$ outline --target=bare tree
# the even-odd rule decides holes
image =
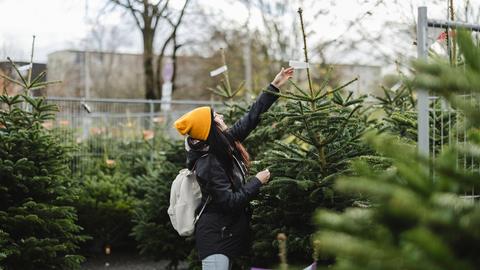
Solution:
[[[160,23],[165,17],[168,10],[169,0],[160,0],[156,1],[146,0],[109,0],[110,2],[127,10],[133,18],[137,27],[141,30],[143,42],[143,64],[145,76],[145,83],[146,99],[158,99],[155,79],[154,54],[154,43],[156,31]]]
[[[162,80],[161,75],[163,59],[164,59],[168,48],[172,47],[172,58],[174,66],[174,71],[173,82],[175,77],[177,63],[176,58],[178,50],[183,44],[179,43],[177,38],[178,30],[184,19],[188,5],[190,4],[191,0],[185,0],[183,5],[178,13],[169,4],[170,0],[159,0],[155,1],[149,0],[109,0],[110,2],[127,10],[133,18],[137,27],[141,30],[143,41],[143,50],[145,82],[146,99],[160,99],[162,95]],[[161,25],[166,26],[164,30],[168,33],[167,38],[160,43],[159,54],[155,62],[155,38]]]
[[[172,43],[172,52],[173,70],[172,83],[173,81],[172,93],[175,89],[175,80],[177,68],[177,55],[178,49],[183,45],[178,43],[178,39],[177,34],[178,34],[178,30],[183,20],[188,6],[191,1],[189,0],[185,0],[184,5],[183,5],[177,18],[172,18],[172,15],[165,17],[171,28],[171,32],[163,43],[160,50],[157,60],[156,86],[157,90],[157,98],[161,99],[162,95],[161,91],[163,82],[161,75],[163,65],[163,61],[166,53],[166,50],[169,44]]]

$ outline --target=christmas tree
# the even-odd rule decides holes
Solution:
[[[383,171],[375,170],[363,163],[356,163],[357,177],[343,178],[336,183],[336,189],[345,194],[362,194],[369,198],[369,206],[365,208],[350,208],[341,214],[328,211],[320,211],[317,216],[319,227],[316,244],[322,256],[334,255],[337,259],[331,269],[477,269],[480,264],[478,253],[480,249],[480,203],[475,198],[475,192],[480,186],[478,169],[469,168],[465,169],[457,164],[458,157],[463,156],[479,162],[478,121],[479,111],[473,101],[478,98],[480,81],[480,47],[474,44],[469,33],[460,32],[458,36],[458,44],[465,63],[463,67],[452,66],[447,63],[436,62],[432,63],[416,62],[414,66],[417,74],[410,84],[442,95],[457,110],[466,115],[469,125],[470,142],[464,142],[454,145],[438,154],[434,160],[418,154],[415,148],[394,137],[372,133],[365,137],[366,141],[386,157],[390,158],[394,164],[388,169]],[[469,93],[468,99],[463,95]]]
[[[384,164],[383,160],[375,156],[373,151],[360,141],[361,136],[374,123],[368,116],[364,101],[365,96],[356,96],[351,92],[345,91],[346,87],[357,80],[355,79],[334,88],[330,87],[329,79],[333,71],[331,68],[322,82],[317,85],[310,79],[310,69],[306,69],[308,86],[306,89],[291,80],[293,90],[282,93],[273,93],[283,98],[284,102],[263,117],[262,125],[251,137],[270,133],[269,138],[275,138],[275,142],[266,144],[255,158],[254,171],[268,167],[272,174],[272,181],[262,189],[259,199],[254,202],[253,230],[254,234],[253,253],[253,264],[259,266],[272,266],[278,263],[276,251],[278,246],[277,233],[285,233],[288,237],[286,241],[289,261],[295,264],[306,264],[312,260],[313,250],[310,237],[315,230],[312,220],[313,212],[319,207],[340,210],[350,205],[363,203],[354,196],[343,196],[335,192],[332,186],[333,180],[339,175],[348,174],[351,162],[360,158],[372,164]],[[304,40],[304,50],[305,62],[308,63],[308,53],[301,9],[299,11]]]
[[[71,181],[67,176],[69,170],[67,166],[68,156],[67,147],[63,145],[59,139],[53,136],[42,126],[44,121],[54,119],[55,106],[46,103],[43,98],[30,98],[30,90],[44,88],[49,82],[39,82],[45,75],[45,71],[32,80],[30,63],[28,76],[24,76],[13,62],[9,59],[20,80],[7,77],[5,79],[22,87],[24,91],[17,95],[9,96],[5,91],[0,97],[0,256],[0,269],[77,269],[84,258],[76,254],[78,244],[85,238],[79,234],[81,229],[76,223],[77,216],[74,208],[69,206],[76,195]]]
[[[133,209],[136,201],[134,186],[130,172],[125,172],[129,167],[120,160],[114,160],[96,159],[92,158],[88,160],[89,166],[73,176],[78,181],[79,195],[77,200],[75,200],[73,206],[77,209],[78,215],[78,223],[84,228],[84,232],[92,237],[82,245],[82,250],[87,253],[103,253],[105,246],[110,246],[113,251],[122,250],[135,251],[135,241],[129,234],[132,228]]]
[[[376,96],[377,103],[380,107],[383,114],[378,124],[378,129],[386,132],[393,133],[410,140],[415,143],[417,139],[417,127],[416,100],[414,97],[412,90],[408,85],[402,84],[396,89],[388,89],[383,86],[383,96]]]
[[[135,209],[133,221],[135,225],[133,226],[132,234],[138,242],[139,253],[152,257],[157,260],[170,260],[168,268],[177,269],[179,262],[184,261],[193,249],[193,244],[191,240],[180,237],[171,224],[167,211],[169,205],[170,189],[172,183],[178,173],[185,165],[184,143],[181,141],[170,142],[165,138],[157,138],[158,144],[162,147],[149,150],[154,152],[153,160],[143,160],[146,169],[144,173],[137,176],[134,180],[138,189],[137,193],[140,200]]]
[[[383,96],[375,96],[376,104],[380,107],[372,113],[378,113],[378,109],[382,112],[380,118],[376,126],[379,131],[395,134],[415,144],[418,138],[417,115],[417,101],[411,85],[405,82],[407,78],[400,72],[399,76],[400,82],[391,89],[383,87]],[[430,143],[431,147],[430,151],[436,153],[453,140],[452,138],[463,135],[458,132],[461,128],[462,123],[459,119],[457,113],[453,110],[441,99],[436,98],[431,102],[429,114]]]

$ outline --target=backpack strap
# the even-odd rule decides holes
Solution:
[[[194,225],[196,224],[206,207],[209,202],[211,201],[211,197],[210,194],[209,194],[199,213],[195,218],[194,221]],[[198,158],[195,163],[192,169],[192,172],[194,172],[199,159],[204,157],[208,155],[208,153],[207,153]]]
[[[202,207],[202,208],[199,213],[195,218],[194,221],[194,225],[196,224],[206,207],[209,202],[210,202],[211,198],[211,197],[209,194],[206,200],[206,201]]]

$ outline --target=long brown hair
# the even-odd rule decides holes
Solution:
[[[243,145],[242,143],[237,140],[235,140],[234,143],[237,151],[240,153],[242,160],[244,163],[246,167],[247,171],[249,171],[250,167],[250,158],[249,154],[246,149]]]
[[[250,165],[250,158],[248,153],[244,146],[237,140],[236,140],[227,132],[222,131],[216,122],[212,121],[211,131],[207,140],[209,145],[209,152],[214,154],[218,158],[219,162],[223,165],[228,175],[232,177],[233,175],[233,151],[237,151],[240,155],[241,160],[245,165],[248,172]]]

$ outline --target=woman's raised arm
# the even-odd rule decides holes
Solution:
[[[260,121],[261,114],[268,110],[271,106],[278,98],[276,95],[263,91],[252,105],[249,111],[231,127],[228,131],[232,137],[241,142],[253,131]],[[272,92],[279,92],[279,89],[292,77],[294,72],[293,68],[289,68],[285,69],[283,68],[276,76],[267,89]]]

